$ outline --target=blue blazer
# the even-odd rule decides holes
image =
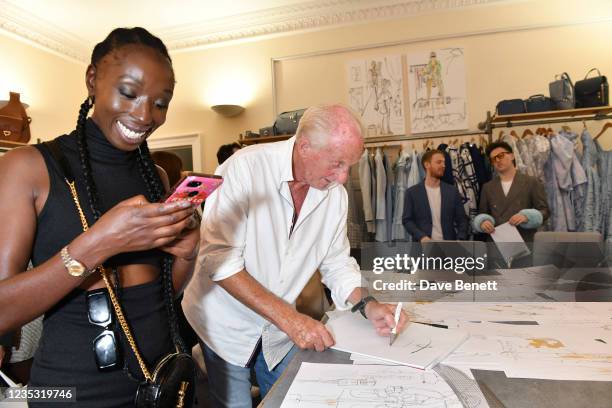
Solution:
[[[408,233],[412,236],[414,241],[419,241],[425,236],[431,237],[432,231],[432,223],[431,210],[427,196],[424,181],[406,190],[405,194],[404,207],[402,222]],[[467,240],[468,220],[465,213],[461,197],[456,187],[441,181],[440,185],[441,193],[441,225],[444,240]]]

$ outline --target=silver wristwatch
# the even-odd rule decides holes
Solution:
[[[95,270],[88,270],[86,266],[82,263],[72,258],[68,252],[68,246],[64,246],[60,252],[61,258],[68,272],[71,276],[84,278],[91,274]]]

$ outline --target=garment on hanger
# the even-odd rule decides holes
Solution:
[[[372,194],[372,183],[370,163],[368,150],[366,149],[360,159],[359,164],[359,175],[363,209],[367,232],[371,233],[375,232],[374,221],[374,215],[371,198]]]
[[[347,180],[346,186],[348,202],[347,217],[347,234],[351,248],[360,248],[365,236],[364,231],[364,220],[360,219],[357,207],[357,202],[355,198],[355,190],[353,180],[349,171],[349,176]]]
[[[599,171],[601,188],[600,189],[600,200],[601,204],[600,211],[600,225],[599,230],[608,242],[612,244],[612,151],[604,151],[597,140],[593,140],[598,153]]]
[[[448,145],[443,143],[437,147],[437,150],[442,151],[445,157],[445,170],[444,175],[441,180],[449,184],[454,185],[453,169],[451,159],[449,154],[447,151]]]
[[[404,205],[405,193],[407,189],[408,179],[411,163],[411,156],[407,150],[403,149],[400,153],[394,167],[395,179],[395,197],[393,215],[393,221],[392,240],[399,240],[410,239],[403,225],[402,220]]]
[[[587,182],[585,173],[577,158],[574,148],[574,142],[567,137],[557,134],[550,138],[551,148],[551,157],[548,163],[549,176],[548,179],[553,181],[549,185],[552,197],[549,198],[549,205],[551,209],[551,228],[555,231],[576,231],[577,229],[575,206],[574,202],[577,197],[577,190],[579,186]]]
[[[392,241],[393,223],[393,212],[394,204],[395,186],[394,175],[391,164],[386,152],[383,152],[383,161],[384,169],[386,176],[386,190],[385,194],[386,204],[386,215],[385,220],[386,224],[385,228],[386,232],[385,242],[389,242]]]
[[[480,186],[477,179],[475,169],[470,152],[468,142],[460,146],[458,157],[459,161],[458,170],[459,183],[463,184],[463,189],[466,195],[465,196],[466,201],[464,205],[466,214],[469,218],[469,226],[475,216],[478,215],[478,198],[480,194]]]
[[[517,144],[517,138],[511,135],[506,135],[502,137],[502,140],[510,145],[514,154],[516,165],[517,170],[527,174],[527,168],[521,157]]]
[[[376,181],[376,210],[375,227],[376,233],[375,240],[379,242],[385,242],[387,237],[386,222],[386,189],[387,179],[383,159],[383,155],[380,148],[377,148],[375,155]]]
[[[578,219],[578,231],[597,231],[601,232],[601,221],[600,199],[601,185],[599,176],[598,161],[598,150],[592,137],[586,127],[582,131],[581,138],[583,147],[582,156],[580,162],[586,174],[587,182],[585,187],[584,198],[581,215]]]
[[[489,167],[488,169],[485,162],[485,158],[476,145],[472,144],[468,144],[469,151],[474,168],[475,174],[479,187],[479,191],[485,183],[491,180],[491,173]],[[477,195],[477,199],[479,199],[479,195]]]
[[[525,173],[531,176],[536,177],[536,171],[532,155],[529,150],[529,146],[527,141],[528,139],[517,139],[516,142],[517,149],[522,161],[525,166]]]
[[[377,185],[376,170],[376,166],[374,158],[374,154],[369,154],[368,157],[370,169],[371,183],[371,196],[370,196],[372,212],[373,212],[373,227],[371,232],[374,233],[376,232],[376,224],[377,196]]]

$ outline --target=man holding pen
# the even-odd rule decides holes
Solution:
[[[301,119],[295,136],[287,141],[247,147],[232,156],[216,171],[225,178],[222,186],[209,197],[205,207],[201,233],[202,243],[195,275],[186,290],[183,305],[186,316],[201,340],[214,406],[251,407],[249,369],[253,366],[263,398],[290,360],[295,346],[322,351],[334,344],[333,337],[322,323],[296,311],[294,301],[317,269],[321,272],[323,283],[329,287],[337,309],[359,311],[370,321],[379,335],[388,336],[395,325],[394,306],[379,303],[362,288],[358,263],[349,255],[350,249],[346,231],[347,195],[344,186],[351,166],[359,160],[364,148],[361,125],[355,114],[342,105],[322,105],[309,108]],[[397,324],[399,331],[407,319],[402,313]]]

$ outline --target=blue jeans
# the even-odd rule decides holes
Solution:
[[[274,383],[280,376],[298,349],[294,346],[278,365],[272,371],[268,370],[261,347],[257,349],[249,366],[244,367],[231,364],[224,360],[202,342],[200,342],[204,357],[207,372],[211,398],[213,407],[244,408],[252,408],[252,403],[250,390],[251,386],[250,375],[252,365],[260,391],[262,400]]]

